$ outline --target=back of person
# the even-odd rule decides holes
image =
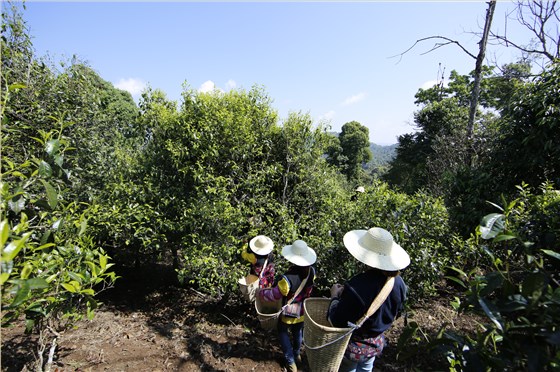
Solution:
[[[385,229],[376,227],[368,230],[354,230],[346,233],[343,239],[345,247],[356,259],[370,267],[367,271],[356,275],[343,285],[335,284],[331,289],[331,302],[328,312],[328,318],[335,327],[347,327],[349,322],[355,324],[359,327],[353,333],[344,355],[339,371],[356,371],[367,372],[372,370],[375,358],[381,354],[385,345],[385,338],[384,333],[392,324],[403,308],[406,297],[406,286],[399,272],[410,264],[410,258],[404,249],[394,242],[392,235]],[[379,309],[374,307],[368,312],[373,303],[379,304]],[[366,314],[370,317],[363,321],[362,319]]]
[[[303,322],[304,309],[303,308],[303,301],[310,296],[313,288],[316,269],[312,266],[304,267],[292,266],[282,277],[278,283],[281,291],[284,297],[283,304],[284,305],[293,299],[292,303],[294,308],[299,308],[299,311],[288,315],[288,314],[283,313],[280,320],[288,324]],[[304,286],[294,299],[294,297],[300,286],[305,279],[305,284]]]
[[[339,327],[346,327],[348,322],[356,323],[367,311],[387,280],[387,276],[383,271],[375,269],[370,269],[353,277],[345,284],[343,293],[344,299],[338,305],[337,311],[332,314],[330,318],[333,325]],[[394,320],[403,309],[404,303],[406,299],[406,286],[402,278],[397,274],[392,291],[384,302],[376,312],[369,318],[364,323],[362,327],[354,332],[354,336],[374,337],[384,332],[390,327]]]
[[[285,274],[280,276],[272,288],[260,290],[257,295],[265,302],[276,301],[282,299],[283,307],[278,326],[278,336],[283,353],[286,370],[292,372],[297,372],[297,362],[301,362],[300,355],[303,335],[304,317],[303,300],[311,295],[315,277],[315,269],[312,265],[316,262],[316,252],[301,240],[297,240],[291,245],[284,246],[282,250],[282,256],[293,264]]]
[[[274,244],[270,238],[264,235],[258,235],[250,240],[248,246],[249,250],[242,249],[242,257],[251,264],[250,274],[252,274],[259,277],[259,288],[268,288],[273,285],[275,273],[274,256],[272,252]]]

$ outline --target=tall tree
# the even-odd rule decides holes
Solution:
[[[342,173],[346,176],[348,180],[358,180],[362,170],[362,166],[371,159],[371,152],[369,149],[369,129],[356,121],[351,121],[343,125],[340,135],[338,137],[338,142],[335,141],[328,151],[329,162],[339,167]]]

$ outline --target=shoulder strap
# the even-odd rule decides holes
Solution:
[[[395,277],[389,277],[379,293],[373,301],[368,310],[358,321],[356,325],[358,328],[362,326],[364,322],[376,312],[386,299],[392,290],[394,285]]]
[[[307,277],[303,280],[292,298],[288,301],[286,305],[288,305],[292,303],[302,290],[304,287],[311,273],[312,268],[310,266],[309,271]]]
[[[268,260],[268,255],[262,267],[259,277],[259,279],[262,279],[266,266],[267,268]]]

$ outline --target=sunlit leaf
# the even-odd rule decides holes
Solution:
[[[550,250],[542,250],[542,252],[552,257],[560,260],[560,254],[557,252]]]
[[[25,265],[20,274],[20,278],[23,279],[27,279],[31,273],[32,272],[32,268],[31,265],[27,264],[28,265]]]
[[[23,196],[18,198],[12,199],[8,201],[8,206],[14,213],[18,214],[25,208],[25,204],[26,200]]]
[[[7,241],[9,236],[9,225],[8,220],[2,220],[0,223],[0,246],[3,247]]]
[[[45,151],[50,155],[57,155],[60,147],[60,141],[57,139],[50,139],[45,145]]]
[[[497,242],[511,240],[516,238],[517,237],[513,235],[503,234],[499,234],[494,240],[494,242]]]
[[[13,83],[8,86],[8,90],[11,91],[13,91],[17,89],[21,89],[26,88],[26,85],[21,83]]]
[[[25,301],[28,299],[30,292],[30,287],[27,281],[20,281],[17,287],[16,288],[16,294],[12,302],[8,307],[9,308],[14,308],[20,305]]]
[[[483,298],[479,298],[479,303],[481,307],[488,317],[496,326],[500,331],[503,331],[503,327],[498,319],[498,315],[494,314],[490,309]]]
[[[504,228],[504,223],[505,217],[503,214],[494,213],[487,215],[483,218],[480,224],[480,230],[482,239],[491,239],[497,236],[501,232],[502,232]]]
[[[99,263],[102,270],[103,272],[106,268],[107,264],[107,257],[104,255],[100,255],[99,258]]]
[[[46,181],[41,179],[46,191],[48,204],[49,204],[50,208],[54,210],[56,207],[58,203],[58,194],[54,187],[49,183]]]
[[[72,284],[68,283],[61,283],[62,287],[66,289],[66,290],[70,292],[75,293],[77,292],[77,290]]]
[[[39,174],[39,175],[43,177],[48,178],[52,176],[52,169],[50,165],[46,162],[45,161],[41,161],[39,165],[39,170],[38,168]]]

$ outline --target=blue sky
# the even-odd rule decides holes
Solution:
[[[413,132],[414,95],[422,87],[428,87],[444,69],[446,79],[453,69],[464,75],[473,69],[475,61],[455,46],[447,46],[423,55],[434,45],[433,41],[422,42],[401,58],[390,58],[407,50],[416,40],[433,35],[445,36],[459,41],[475,55],[478,51],[478,37],[472,34],[482,29],[487,5],[484,1],[434,2],[201,2],[185,1],[163,2],[81,2],[73,1],[51,2],[34,0],[27,3],[23,16],[30,29],[35,49],[39,55],[48,54],[55,59],[67,59],[75,55],[84,60],[104,79],[123,89],[129,90],[137,100],[142,89],[147,86],[163,90],[171,100],[179,100],[184,81],[193,89],[249,89],[254,85],[263,86],[283,120],[291,110],[309,113],[316,122],[327,120],[334,131],[339,131],[344,123],[354,120],[369,128],[371,142],[383,145],[397,143],[397,135]],[[515,61],[517,52],[489,47],[489,55],[503,63]],[[500,28],[507,10],[513,6],[508,2],[498,2],[495,15],[495,29]]]

